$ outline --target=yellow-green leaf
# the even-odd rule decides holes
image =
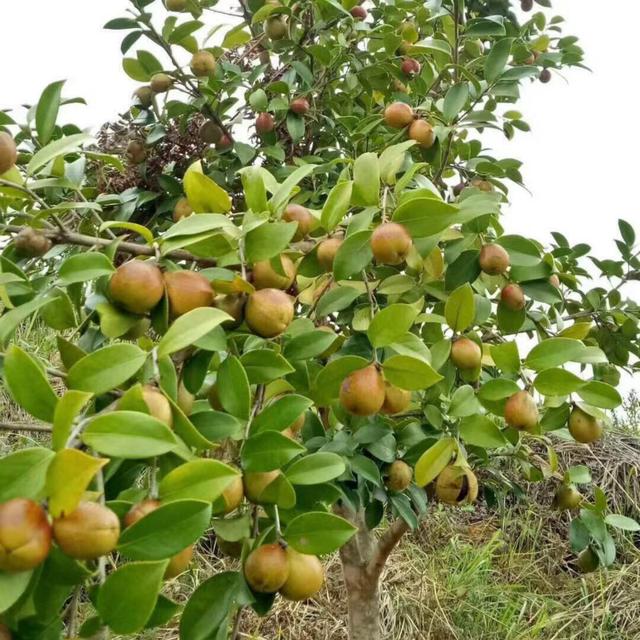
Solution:
[[[443,438],[437,442],[424,452],[416,464],[415,471],[415,479],[418,486],[424,487],[435,479],[449,463],[453,454],[457,447],[456,441],[452,438]]]
[[[191,206],[196,213],[225,213],[231,210],[231,199],[228,193],[210,178],[204,175],[199,162],[190,166],[184,177],[184,189]]]

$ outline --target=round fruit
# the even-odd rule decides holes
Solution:
[[[414,112],[411,106],[403,102],[395,102],[388,106],[387,106],[384,112],[384,120],[387,125],[388,126],[395,129],[401,129],[410,125],[414,119]]]
[[[164,423],[171,428],[173,425],[173,418],[171,406],[164,394],[160,390],[153,386],[149,385],[144,385],[142,389],[142,395],[151,416]]]
[[[148,86],[142,86],[135,91],[133,95],[137,105],[146,108],[150,107],[153,103],[153,98],[154,94],[152,89]]]
[[[275,593],[285,585],[289,575],[289,561],[286,551],[278,544],[265,544],[252,551],[247,558],[244,567],[244,574],[247,582],[253,591],[260,593]]]
[[[422,119],[417,119],[411,123],[408,134],[410,139],[415,140],[422,148],[427,149],[431,148],[435,142],[435,134],[430,123]]]
[[[269,113],[263,112],[258,115],[256,119],[256,131],[260,136],[267,134],[271,132],[275,129],[275,120],[273,116]]]
[[[188,0],[166,0],[166,6],[167,10],[175,12],[181,12],[186,10],[188,5]]]
[[[504,305],[504,306],[513,311],[519,311],[525,308],[526,300],[523,290],[518,284],[510,283],[503,288],[501,292],[501,301]]]
[[[261,495],[270,484],[280,476],[280,470],[274,470],[267,472],[261,472],[245,473],[243,477],[244,492],[248,500],[255,504],[259,504]]]
[[[343,242],[342,238],[333,237],[320,242],[317,249],[317,259],[321,267],[326,271],[332,271],[335,257],[338,250]]]
[[[30,570],[41,564],[45,559],[50,551],[52,534],[50,525],[46,513],[39,504],[31,500],[20,498],[16,498],[0,504],[0,571],[15,572],[21,572]]]
[[[278,16],[267,19],[265,27],[265,35],[272,40],[278,41],[284,39],[287,35],[288,30],[286,21],[282,18]]]
[[[359,416],[369,416],[378,413],[384,404],[385,396],[385,386],[383,378],[376,365],[372,364],[364,368],[356,371],[345,378],[340,387],[339,398],[342,405],[349,413]]]
[[[402,73],[408,76],[413,76],[420,73],[421,67],[419,62],[413,58],[406,58],[401,65],[401,69]]]
[[[324,583],[324,570],[320,561],[317,557],[312,555],[302,554],[289,547],[286,551],[289,567],[289,574],[285,583],[280,589],[280,594],[287,599],[293,601],[299,601],[306,600],[314,596],[322,587]]]
[[[35,230],[31,227],[25,227],[14,237],[13,242],[16,252],[19,256],[32,258],[42,256],[48,252],[52,245],[52,241],[40,232]]]
[[[193,558],[194,550],[193,544],[172,557],[168,564],[164,575],[164,579],[170,580],[184,573],[188,568]]]
[[[177,404],[181,411],[187,416],[191,414],[195,400],[195,397],[186,387],[183,380],[180,380],[177,391]]]
[[[152,76],[150,83],[151,90],[156,93],[164,93],[168,91],[172,88],[173,84],[173,79],[168,75],[164,73],[157,73]]]
[[[133,140],[128,143],[126,152],[126,156],[130,163],[135,164],[139,164],[143,163],[146,159],[147,155],[145,145],[141,142],[137,140]]]
[[[102,505],[92,502],[81,502],[75,510],[69,514],[53,521],[54,540],[65,554],[75,559],[90,560],[103,556],[114,550],[118,542],[120,531],[120,523],[115,513]]]
[[[121,265],[111,277],[109,285],[109,293],[112,301],[131,313],[140,314],[145,314],[153,309],[160,301],[164,294],[164,284],[162,274],[156,265],[148,261],[132,260]]]
[[[199,130],[199,136],[203,142],[210,144],[214,144],[218,143],[223,135],[223,131],[215,122],[211,121],[205,121],[201,126]]]
[[[539,414],[537,405],[531,394],[526,391],[518,391],[508,398],[505,404],[504,413],[505,422],[510,426],[520,430],[531,430],[537,425],[539,418]]]
[[[244,311],[246,303],[246,298],[245,294],[229,294],[224,296],[219,296],[214,299],[213,306],[222,310],[229,314],[234,319],[223,322],[223,326],[229,328],[236,328],[241,324],[244,318]]]
[[[294,113],[298,115],[303,116],[307,114],[310,109],[310,105],[309,101],[305,98],[296,98],[290,102],[289,109]]]
[[[474,178],[471,182],[472,186],[484,192],[492,192],[494,189],[493,184],[489,181],[478,178]]]
[[[227,151],[232,148],[234,143],[232,138],[224,132],[216,144],[216,149],[221,152]]]
[[[148,499],[134,505],[125,515],[123,519],[123,523],[125,527],[129,527],[136,523],[150,513],[160,507],[160,501],[153,499]]]
[[[467,185],[465,182],[460,182],[453,187],[453,192],[456,197],[460,195]]]
[[[314,226],[315,219],[308,209],[301,205],[293,203],[289,203],[285,209],[282,216],[282,219],[287,222],[297,222],[298,226],[295,234],[293,238],[294,241],[299,241],[301,240],[310,233]]]
[[[242,476],[238,475],[231,482],[222,493],[222,497],[225,505],[224,512],[226,514],[230,513],[236,509],[241,505],[244,498],[244,488]]]
[[[570,510],[577,509],[581,505],[583,497],[574,485],[561,485],[555,494],[554,503],[557,508],[561,510]]]
[[[385,382],[385,396],[383,405],[380,412],[387,415],[395,415],[404,412],[408,407],[411,401],[411,392],[395,386],[388,382]]]
[[[222,411],[224,410],[220,401],[218,390],[216,384],[215,384],[210,387],[208,392],[207,397],[209,404],[213,410],[218,411]]]
[[[581,551],[576,560],[576,566],[581,573],[590,573],[595,571],[598,569],[600,562],[596,553],[589,547],[588,547]]]
[[[482,349],[476,342],[468,338],[463,337],[456,340],[452,343],[450,356],[454,366],[461,370],[474,370],[481,366],[482,358]]]
[[[187,198],[182,196],[176,203],[174,207],[173,214],[173,221],[177,222],[193,214],[193,210]]]
[[[357,20],[363,20],[367,18],[368,12],[364,7],[360,6],[355,6],[350,11],[352,17]]]
[[[594,417],[588,414],[576,406],[571,412],[568,423],[568,427],[571,434],[576,441],[581,443],[588,444],[598,441],[603,436],[603,427],[601,422]]]
[[[471,504],[477,499],[478,491],[478,483],[475,474],[468,468],[463,469],[449,464],[437,477],[435,490],[437,498],[442,502],[453,505]]]
[[[252,269],[253,283],[257,290],[271,288],[285,290],[289,288],[295,280],[296,274],[296,270],[295,266],[289,257],[285,255],[280,255],[281,266],[286,275],[282,275],[273,268],[269,260],[261,261],[254,264]]]
[[[521,0],[521,9],[526,12],[528,12],[532,10],[533,6],[533,0]]]
[[[406,21],[401,24],[400,34],[404,41],[412,44],[416,42],[419,38],[419,32],[417,27],[415,23],[411,21]]]
[[[211,52],[204,50],[200,50],[193,55],[190,64],[190,68],[194,76],[199,77],[209,77],[214,75],[216,70],[216,62],[215,58]]]
[[[411,467],[401,460],[395,460],[390,466],[388,472],[388,476],[386,484],[389,489],[394,492],[401,492],[410,486],[413,478],[413,471]]]
[[[249,296],[246,307],[245,316],[247,324],[252,331],[263,338],[272,338],[279,335],[285,331],[292,321],[294,316],[294,306],[291,298],[281,290],[272,288],[258,290]]]
[[[556,288],[560,288],[561,284],[561,283],[560,279],[558,275],[554,273],[549,278],[549,284]]]
[[[500,275],[505,273],[510,266],[510,257],[506,250],[501,246],[497,244],[486,244],[481,248],[479,260],[481,270],[488,275]]]
[[[375,259],[379,264],[396,265],[402,264],[406,259],[412,247],[412,239],[405,227],[397,223],[389,222],[382,224],[375,229],[371,237],[371,248]]]
[[[548,69],[543,69],[540,74],[539,77],[540,82],[545,83],[549,83],[552,79],[552,75],[550,70]]]
[[[174,318],[183,315],[192,310],[202,307],[208,307],[212,305],[215,294],[208,279],[199,273],[194,271],[181,270],[164,274],[164,278],[171,314]]]
[[[17,148],[14,140],[9,134],[3,131],[0,131],[0,175],[6,172],[14,166],[17,160]]]

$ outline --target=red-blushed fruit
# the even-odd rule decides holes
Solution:
[[[281,254],[280,257],[281,265],[285,275],[278,273],[268,260],[257,262],[253,265],[252,272],[253,279],[252,281],[256,289],[260,290],[270,288],[285,290],[289,288],[295,280],[296,274],[296,268],[293,262],[288,256]]]
[[[165,273],[164,278],[171,315],[175,318],[201,307],[208,307],[212,305],[215,293],[208,279],[201,274],[194,271],[182,270],[178,271]]]
[[[153,103],[154,93],[150,86],[142,86],[135,90],[133,94],[134,100],[134,104],[144,108],[149,108]]]
[[[474,370],[480,367],[482,362],[482,348],[474,341],[464,336],[453,341],[450,355],[452,363],[459,369],[464,370]]]
[[[388,382],[385,382],[385,397],[383,405],[380,412],[386,415],[395,415],[404,412],[408,407],[411,401],[411,392],[395,386]]]
[[[395,129],[402,129],[410,125],[414,119],[414,112],[411,106],[403,102],[395,102],[387,106],[384,112],[384,120],[387,125],[388,126]]]
[[[453,193],[455,197],[459,196],[462,192],[467,186],[468,185],[464,182],[460,182],[453,187]]]
[[[156,265],[148,261],[132,260],[119,266],[111,278],[109,284],[109,295],[115,304],[132,313],[141,315],[149,312],[159,303],[164,294],[164,284],[162,273]]]
[[[554,506],[561,510],[573,510],[578,508],[582,504],[583,498],[581,494],[574,485],[567,485],[563,484],[558,489],[554,498]]]
[[[177,222],[185,218],[190,216],[194,213],[192,208],[187,198],[182,196],[175,204],[172,217],[174,222]]]
[[[365,20],[368,14],[367,9],[361,6],[355,6],[350,11],[352,17],[357,20]]]
[[[526,301],[524,293],[521,287],[517,284],[513,283],[509,283],[501,290],[501,301],[504,306],[513,311],[519,311],[525,308]]]
[[[151,385],[144,385],[142,388],[142,396],[151,416],[164,423],[171,429],[173,425],[173,418],[171,405],[166,397],[158,388]]]
[[[248,472],[243,475],[244,492],[248,500],[256,505],[260,503],[261,496],[268,486],[280,476],[281,472],[277,470],[266,472]]]
[[[401,460],[395,460],[390,466],[388,470],[388,476],[386,482],[388,489],[394,492],[402,492],[410,486],[413,478],[413,469],[408,464]]]
[[[219,139],[215,146],[218,151],[223,152],[228,150],[232,148],[234,143],[231,137],[224,132]]]
[[[550,70],[548,69],[543,69],[540,74],[539,77],[540,82],[545,83],[549,83],[552,79],[552,75]]]
[[[126,528],[131,526],[153,511],[160,507],[160,501],[155,499],[146,499],[132,506],[130,510],[125,515],[123,519],[123,523]]]
[[[285,550],[280,544],[265,544],[252,551],[246,559],[243,570],[247,582],[253,591],[260,593],[275,593],[285,585],[289,575],[289,560]]]
[[[344,240],[342,238],[335,237],[329,238],[319,243],[317,250],[317,258],[320,265],[325,271],[332,271],[335,258],[337,252]]]
[[[136,140],[131,140],[128,144],[126,151],[126,156],[128,160],[131,164],[142,164],[146,159],[147,155],[146,148],[143,142]]]
[[[272,114],[266,112],[262,112],[257,116],[255,125],[257,133],[262,136],[274,131],[275,127],[275,120]]]
[[[433,127],[426,120],[420,119],[416,119],[410,124],[408,134],[409,138],[416,141],[421,148],[428,149],[434,145],[436,139]]]
[[[224,503],[224,513],[227,514],[232,512],[240,506],[244,498],[244,487],[242,475],[237,475],[225,489],[222,494],[222,496]]]
[[[560,278],[559,278],[558,274],[553,273],[549,278],[549,284],[556,288],[560,288],[561,284]]]
[[[510,258],[508,252],[501,246],[497,244],[484,244],[481,249],[479,259],[480,268],[485,273],[489,275],[500,275],[506,273],[510,265]]]
[[[188,568],[193,558],[194,550],[194,546],[191,545],[172,557],[169,562],[165,571],[164,579],[170,580],[184,573]]]
[[[279,591],[282,596],[288,600],[293,601],[301,601],[309,599],[319,592],[324,583],[324,570],[320,561],[317,557],[312,555],[302,554],[289,547],[286,551],[289,567],[289,573],[286,581]]]
[[[412,247],[412,239],[405,227],[399,224],[391,222],[380,224],[373,232],[370,243],[374,258],[379,264],[396,265],[402,264],[406,259]]]
[[[17,160],[17,149],[14,139],[6,132],[0,130],[0,175],[8,171],[14,166]]]
[[[92,502],[81,502],[74,512],[53,520],[53,532],[56,543],[65,554],[75,559],[90,560],[106,555],[115,549],[120,535],[120,525],[117,515],[109,509],[99,504]]]
[[[168,91],[172,88],[173,84],[173,79],[168,74],[162,73],[157,73],[152,76],[150,83],[150,87],[153,92],[158,93],[164,93]]]
[[[21,572],[30,570],[41,564],[47,556],[51,547],[52,531],[46,513],[42,507],[34,501],[22,498],[15,498],[0,504],[0,571],[13,572]]]
[[[300,97],[295,99],[290,102],[289,109],[294,113],[301,116],[306,115],[310,110],[310,105],[309,101],[305,98]]]
[[[356,416],[369,416],[378,413],[384,404],[385,396],[385,386],[383,378],[376,365],[372,364],[348,375],[341,384],[339,395],[340,402],[346,411]]]
[[[453,505],[471,504],[477,499],[478,493],[478,483],[475,474],[468,468],[463,469],[449,464],[437,477],[435,491],[437,497],[440,502]]]
[[[247,324],[252,331],[263,338],[273,338],[284,332],[293,320],[294,314],[294,307],[291,297],[279,289],[269,288],[259,290],[249,296],[245,310],[245,319]]]
[[[215,58],[211,52],[205,50],[201,50],[193,54],[190,64],[190,68],[193,75],[200,78],[214,76],[217,66]]]
[[[295,234],[293,238],[294,241],[300,241],[311,232],[315,224],[315,219],[309,210],[304,206],[294,203],[289,203],[285,209],[282,216],[282,219],[287,222],[297,222],[298,226]]]
[[[401,68],[402,73],[408,76],[412,76],[416,75],[420,73],[421,67],[420,63],[416,59],[412,58],[407,58],[402,61]]]
[[[529,431],[533,429],[537,425],[539,418],[539,413],[537,405],[531,394],[526,391],[518,391],[508,398],[505,404],[504,413],[505,420],[508,425],[517,429]]]
[[[603,432],[603,425],[599,420],[577,407],[575,407],[571,412],[568,423],[568,427],[571,434],[576,441],[585,444],[590,444],[601,439]]]

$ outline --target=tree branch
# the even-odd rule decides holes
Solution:
[[[380,574],[390,554],[406,532],[410,530],[409,525],[403,519],[398,518],[391,524],[378,541],[374,555],[368,567],[368,572],[376,577]]]
[[[47,425],[43,424],[31,424],[15,422],[0,422],[0,431],[14,431],[37,432],[51,432],[51,427]]]

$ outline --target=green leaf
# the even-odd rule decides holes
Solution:
[[[433,481],[450,462],[452,456],[457,447],[456,442],[453,438],[446,437],[439,440],[422,454],[415,467],[415,481],[418,486],[423,487]]]
[[[55,409],[53,422],[52,443],[52,448],[57,451],[65,447],[68,440],[72,432],[74,422],[82,410],[92,398],[93,394],[86,392],[72,390],[68,390],[59,400]]]
[[[331,554],[348,542],[356,532],[357,528],[346,520],[333,514],[322,512],[308,512],[293,519],[288,525],[284,533],[284,539],[292,548],[301,553],[316,555]]]
[[[458,332],[462,332],[469,328],[473,323],[476,311],[473,290],[468,282],[459,287],[448,296],[445,306],[445,316],[448,324],[453,331]]]
[[[243,470],[251,472],[265,472],[281,468],[301,453],[305,451],[305,447],[277,431],[267,430],[251,436],[245,442],[241,455]]]
[[[458,222],[465,222],[457,207],[434,197],[417,197],[403,201],[396,209],[393,215],[393,221],[401,224],[406,227],[412,237],[419,238],[437,235]]]
[[[539,393],[548,396],[562,396],[567,395],[576,391],[585,385],[585,381],[574,374],[561,368],[552,368],[545,370],[538,374],[534,382],[534,386]]]
[[[162,241],[177,238],[181,238],[185,236],[199,235],[204,233],[218,230],[223,232],[227,235],[234,237],[238,232],[238,228],[233,224],[229,218],[221,214],[209,214],[203,213],[198,215],[194,215],[184,218],[172,226],[162,234]]]
[[[148,82],[152,75],[144,68],[140,61],[134,58],[123,58],[122,65],[124,72],[132,79],[138,82]]]
[[[372,152],[360,155],[356,159],[353,166],[353,177],[352,204],[356,206],[376,206],[379,204],[380,186],[380,166],[377,155]]]
[[[220,461],[207,459],[198,459],[183,464],[170,471],[161,481],[159,485],[159,497],[164,503],[176,500],[199,500],[207,502],[214,502],[230,484],[233,479],[239,475],[237,470]]]
[[[595,407],[606,409],[613,409],[617,407],[622,403],[622,399],[619,393],[613,386],[601,381],[594,380],[583,385],[577,391],[578,395],[587,403]]]
[[[65,285],[90,281],[103,276],[109,275],[115,271],[111,261],[106,255],[93,251],[69,256],[60,266],[58,272],[58,277],[60,282]]]
[[[299,167],[295,169],[275,192],[270,201],[271,208],[275,212],[279,212],[281,209],[291,197],[297,184],[315,170],[315,165],[307,164]]]
[[[339,477],[345,472],[346,467],[343,459],[338,454],[327,452],[318,452],[301,458],[297,460],[286,470],[285,474],[288,480],[294,485],[310,485],[319,484],[330,481]]]
[[[16,330],[17,326],[37,310],[51,303],[56,298],[48,297],[46,298],[36,298],[9,311],[0,316],[0,344],[5,345]]]
[[[539,371],[549,368],[558,367],[570,361],[576,361],[583,353],[585,348],[583,343],[577,340],[566,338],[550,338],[541,342],[530,351],[525,361],[526,366],[534,370]]]
[[[380,173],[383,181],[387,184],[391,185],[395,183],[397,173],[400,172],[404,164],[409,149],[417,144],[415,140],[407,140],[406,141],[387,147],[381,154],[379,159]]]
[[[158,344],[158,357],[167,356],[189,346],[210,332],[225,321],[232,320],[230,315],[219,309],[208,307],[200,307],[192,310],[176,319]]]
[[[19,497],[37,500],[43,496],[46,479],[47,468],[55,454],[48,449],[37,447],[19,450],[0,459],[0,503]]]
[[[313,400],[300,395],[288,394],[273,401],[254,418],[251,425],[251,434],[269,430],[281,431],[289,427],[306,411],[313,405]]]
[[[289,245],[297,229],[297,222],[267,222],[248,232],[245,239],[245,251],[246,257],[249,262],[254,262],[268,260],[282,253]]]
[[[149,415],[135,411],[114,411],[109,413],[99,415],[92,419],[82,434],[81,438],[84,443],[100,453],[108,456],[129,459],[142,459],[162,455],[177,448],[178,443],[173,433],[166,424]]]
[[[45,88],[41,96],[37,105],[35,118],[37,131],[40,144],[45,146],[49,141],[54,131],[60,105],[62,87],[65,81],[59,81],[50,84]]]
[[[592,482],[592,478],[591,473],[589,469],[586,465],[575,465],[567,469],[566,476],[571,483],[578,484],[588,484]]]
[[[42,367],[29,355],[17,346],[11,345],[4,356],[4,380],[11,395],[15,402],[31,415],[45,422],[52,423],[58,399],[45,374]]]
[[[251,407],[251,393],[247,375],[239,359],[234,356],[229,356],[224,360],[219,369],[216,385],[219,398],[222,406],[226,411],[232,415],[245,420],[249,418]]]
[[[387,346],[404,336],[412,326],[418,314],[418,310],[415,306],[407,304],[392,304],[377,313],[373,318],[367,332],[367,335],[372,345],[376,348]]]
[[[394,385],[406,390],[415,390],[428,389],[444,378],[430,365],[423,360],[403,355],[396,355],[384,361],[383,367],[385,378]]]
[[[337,286],[326,293],[322,296],[316,308],[316,313],[319,318],[347,308],[356,299],[362,294],[361,291],[351,286]]]
[[[0,572],[0,613],[4,612],[14,605],[26,591],[31,581],[33,571],[25,571],[27,572],[11,573]]]
[[[302,117],[293,113],[294,112],[288,111],[286,118],[286,124],[287,130],[291,139],[294,144],[300,141],[304,137],[305,131],[305,123]]]
[[[349,210],[351,199],[353,184],[351,181],[344,181],[335,185],[329,194],[323,207],[320,220],[323,227],[328,231],[332,231],[343,219]]]
[[[354,233],[348,236],[339,247],[334,260],[333,269],[335,281],[344,280],[357,273],[359,273],[371,262],[373,255],[370,244],[372,231],[366,229]]]
[[[250,384],[261,384],[270,382],[277,379],[286,377],[288,374],[294,371],[294,369],[283,356],[270,349],[257,349],[244,354],[241,358],[241,362],[247,374]]]
[[[481,407],[479,402],[476,397],[474,388],[469,385],[462,385],[455,390],[451,398],[449,413],[452,417],[465,417],[475,415],[480,413]]]
[[[199,162],[191,165],[185,174],[183,185],[185,193],[194,212],[199,213],[228,213],[231,209],[231,199],[229,195],[226,191],[210,178],[202,173]]]
[[[240,172],[246,204],[249,209],[255,213],[260,213],[268,210],[267,192],[263,175],[263,169],[260,167],[250,166]],[[258,91],[264,92],[260,88]]]
[[[495,345],[491,345],[490,350],[492,359],[498,368],[505,373],[517,373],[521,368],[520,357],[517,343],[515,342],[506,342]]]
[[[605,518],[605,522],[609,525],[621,530],[635,532],[640,531],[640,524],[634,519],[618,514],[608,514]]]
[[[448,91],[444,99],[444,103],[442,111],[445,119],[449,123],[453,122],[464,107],[469,97],[469,87],[467,83],[459,83],[452,86]]]
[[[110,574],[98,592],[96,607],[103,621],[117,634],[133,634],[142,630],[154,611],[168,561],[158,562],[137,562],[123,565],[115,571]]]
[[[507,64],[511,52],[512,38],[505,38],[494,43],[489,52],[486,58],[484,71],[487,82],[492,83],[502,74]]]
[[[48,144],[33,155],[27,166],[27,172],[32,175],[58,156],[62,156],[79,150],[82,144],[94,139],[93,137],[84,133],[79,133],[58,139]]]
[[[465,417],[460,423],[459,428],[459,435],[465,443],[483,448],[495,448],[504,446],[507,444],[504,436],[494,422],[485,416],[479,415]]]
[[[67,382],[68,388],[91,392],[98,396],[123,384],[138,372],[149,355],[134,344],[115,344],[95,351],[85,356],[75,363],[68,372]]]
[[[313,330],[296,336],[286,343],[283,352],[285,357],[290,361],[298,361],[313,358],[325,352],[337,340],[337,335],[332,332],[321,330]]]

